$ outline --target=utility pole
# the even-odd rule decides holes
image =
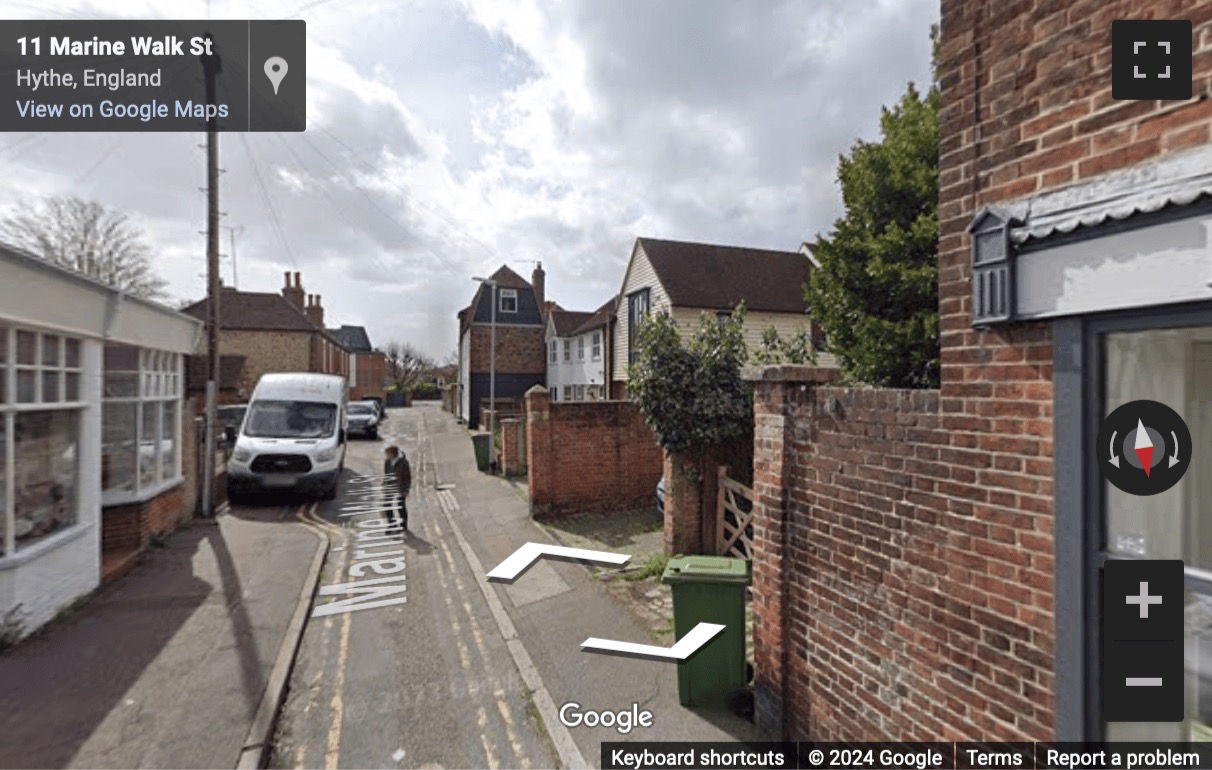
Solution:
[[[205,431],[202,491],[202,516],[213,517],[215,513],[213,490],[216,473],[215,461],[216,449],[217,395],[220,379],[219,324],[219,303],[221,293],[219,289],[219,220],[217,122],[214,116],[207,121],[207,254],[208,312],[207,327],[208,379],[206,387]],[[221,69],[219,56],[213,54],[201,56],[205,77],[205,94],[207,105],[215,104],[217,76]],[[213,44],[213,39],[208,32],[206,36]]]

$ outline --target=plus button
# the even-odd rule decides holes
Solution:
[[[1148,592],[1148,582],[1141,581],[1140,584],[1140,596],[1127,595],[1126,604],[1135,604],[1139,606],[1139,617],[1146,620],[1149,616],[1149,605],[1155,604],[1161,605],[1163,600],[1160,595],[1154,596],[1150,596]]]

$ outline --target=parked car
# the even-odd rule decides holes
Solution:
[[[369,400],[364,400],[350,403],[347,410],[348,418],[348,430],[351,435],[360,434],[377,440],[380,421],[380,416],[376,404]]]
[[[254,391],[227,467],[229,498],[236,500],[253,491],[309,491],[330,500],[336,497],[346,451],[347,382],[343,377],[311,373],[269,373],[262,376]]]
[[[665,511],[665,494],[666,488],[665,483],[665,479],[662,477],[658,482],[656,489],[656,500],[658,513],[663,516]]]
[[[383,398],[379,396],[367,396],[361,399],[363,401],[371,402],[375,404],[380,422],[384,418],[386,409]]]

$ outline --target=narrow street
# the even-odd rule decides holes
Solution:
[[[310,618],[279,725],[271,767],[496,767],[541,768],[560,764],[535,721],[536,712],[485,599],[441,512],[433,481],[433,460],[426,453],[424,409],[392,410],[380,440],[352,439],[347,457],[347,475],[339,498],[318,508],[318,515],[302,515],[306,523],[324,530],[332,544],[320,587],[376,577],[372,572],[353,579],[348,571],[354,558],[354,524],[379,518],[372,514],[340,516],[358,504],[351,499],[362,486],[349,480],[381,474],[384,445],[395,441],[411,461],[415,480],[409,501],[411,533],[404,542],[406,591],[392,596],[406,601]],[[345,597],[317,596],[316,608]]]

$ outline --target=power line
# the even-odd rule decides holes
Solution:
[[[359,230],[359,225],[347,217],[334,197],[330,195],[322,181],[318,188],[320,192],[331,205],[336,214],[354,230]],[[287,142],[281,133],[276,133],[279,140],[301,168],[305,166],[303,160]],[[384,276],[393,281],[395,277],[390,269],[379,259],[378,255],[371,251],[370,255],[372,259],[384,272]]]
[[[301,134],[303,141],[318,155],[333,167],[335,171],[339,174],[355,189],[359,190],[370,204],[386,218],[402,230],[419,245],[428,251],[453,272],[458,272],[454,265],[446,258],[424,242],[382,208],[362,187],[357,181],[347,176],[347,172],[312,143],[305,134]]]
[[[494,257],[499,257],[493,247],[473,235],[464,231],[454,219],[442,213],[440,205],[423,198],[400,184],[395,182],[390,182],[391,186],[399,190],[418,210],[427,211],[423,204],[427,203],[434,208],[428,212],[441,219],[457,233]],[[335,142],[340,145],[356,160],[362,160],[362,164],[373,172],[376,164],[360,159],[358,153],[339,137],[316,122],[310,125],[324,133]]]
[[[272,227],[275,231],[282,246],[293,266],[298,270],[298,264],[294,257],[286,238],[275,208],[269,195],[255,158],[251,145],[244,132],[238,133],[248,155],[256,183],[270,217]]]

